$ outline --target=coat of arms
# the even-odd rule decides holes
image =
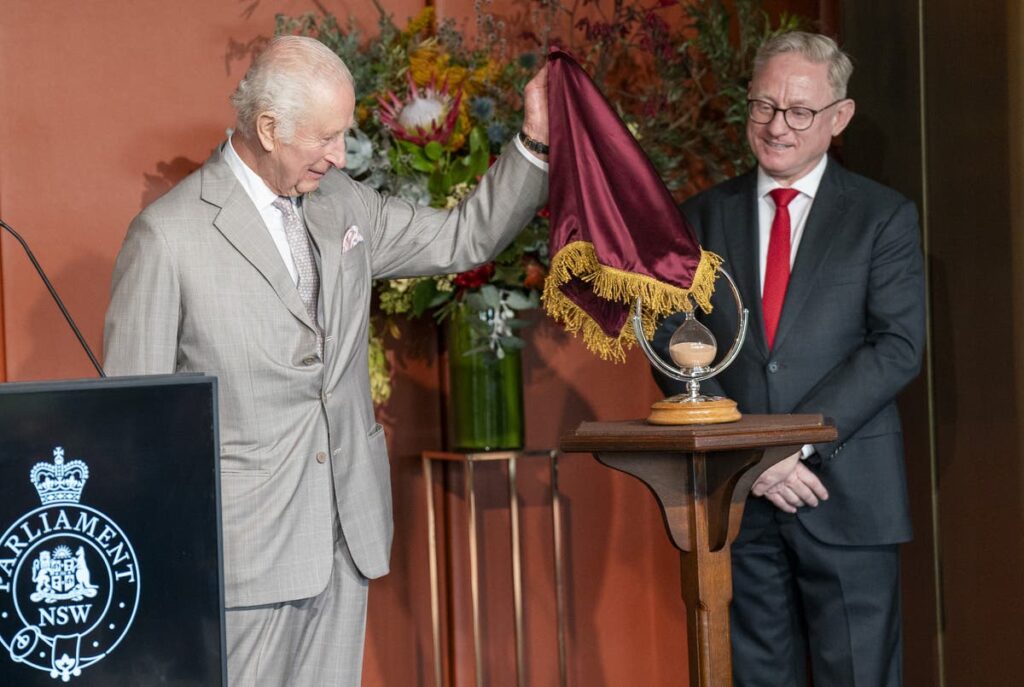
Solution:
[[[43,505],[19,518],[0,538],[0,642],[13,661],[47,672],[52,677],[67,682],[110,653],[126,635],[134,619],[140,594],[140,572],[134,551],[123,531],[104,514],[79,502],[89,473],[86,463],[77,459],[65,463],[64,448],[58,447],[53,450],[54,463],[36,463],[29,475]]]

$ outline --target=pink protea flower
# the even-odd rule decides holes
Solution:
[[[398,138],[421,146],[433,141],[444,143],[451,135],[457,123],[462,95],[461,88],[453,95],[449,93],[447,79],[439,90],[436,86],[436,79],[432,79],[429,85],[422,88],[417,87],[410,74],[408,78],[409,86],[408,101],[402,102],[391,90],[384,96],[378,96],[380,121]]]

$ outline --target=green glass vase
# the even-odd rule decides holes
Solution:
[[[447,337],[449,377],[449,442],[451,450],[507,450],[522,449],[524,441],[522,365],[520,350],[508,349],[501,358],[489,350],[480,350],[479,336],[474,337],[469,317],[479,317],[478,313],[467,308],[459,308],[448,318]]]

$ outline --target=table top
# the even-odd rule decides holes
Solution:
[[[744,415],[739,421],[717,424],[665,426],[648,424],[644,419],[604,422],[583,422],[575,430],[565,433],[561,438],[560,449],[567,452],[652,451],[716,451],[772,446],[810,444],[835,441],[837,433],[832,420],[816,414],[774,414],[770,415]]]
[[[521,449],[517,450],[467,450],[445,451],[424,451],[420,454],[424,459],[432,461],[463,462],[507,461],[512,459],[531,458],[554,458],[558,452],[557,449]]]

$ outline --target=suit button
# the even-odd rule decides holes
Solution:
[[[321,451],[317,453],[315,457],[318,463],[322,464],[327,461],[327,454]]]
[[[767,369],[768,369],[769,373],[775,374],[779,369],[779,364],[775,361],[771,361],[768,365]]]
[[[301,361],[304,365],[308,366],[312,365],[316,363],[318,359],[316,356],[307,356]]]

